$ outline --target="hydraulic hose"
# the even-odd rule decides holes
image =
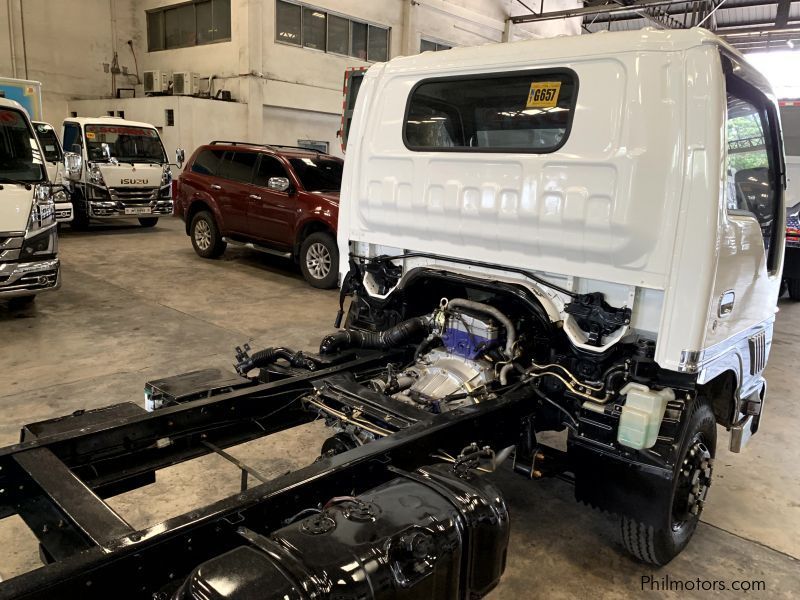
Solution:
[[[456,298],[448,301],[447,306],[448,309],[462,308],[478,312],[482,312],[489,315],[498,321],[504,326],[506,333],[505,355],[508,360],[514,359],[513,348],[516,341],[516,331],[514,326],[510,319],[500,311],[490,305],[461,298]]]
[[[427,317],[417,317],[402,322],[388,329],[378,332],[363,331],[346,329],[327,336],[321,342],[319,354],[329,354],[350,348],[385,349],[396,347],[409,342],[427,333],[429,328]]]
[[[239,366],[240,372],[247,372],[255,368],[259,368],[264,367],[273,363],[280,359],[286,360],[292,367],[301,368],[313,371],[317,369],[320,364],[312,358],[307,356],[301,352],[282,347],[265,348],[252,354],[247,362]]]

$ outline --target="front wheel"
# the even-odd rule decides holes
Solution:
[[[69,223],[72,230],[79,231],[86,231],[89,227],[89,218],[87,212],[87,207],[83,204],[75,201],[73,211],[73,220]]]
[[[796,279],[792,278],[786,280],[788,290],[790,299],[794,301],[800,301],[800,279]]]
[[[705,401],[698,399],[690,420],[675,470],[672,494],[671,510],[669,515],[654,515],[653,521],[665,523],[661,528],[639,522],[629,517],[623,516],[620,523],[622,541],[627,551],[643,562],[661,566],[667,564],[685,548],[696,530],[710,484],[716,445],[716,422],[712,407]]]
[[[26,308],[32,305],[35,300],[35,295],[26,295],[9,299],[8,305],[11,310],[14,310]]]
[[[337,282],[339,256],[336,241],[330,234],[319,232],[310,235],[302,242],[299,259],[302,275],[313,287],[324,289],[335,287]]]
[[[158,222],[159,218],[157,217],[144,217],[142,218],[138,218],[140,225],[145,228],[151,228],[155,226]]]
[[[222,238],[213,216],[209,211],[200,211],[193,218],[190,225],[190,234],[193,247],[196,253],[203,258],[216,258],[222,255],[226,247],[226,243]]]

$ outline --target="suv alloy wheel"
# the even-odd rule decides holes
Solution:
[[[339,255],[336,240],[329,234],[320,232],[309,235],[302,243],[299,260],[302,273],[304,277],[313,287],[325,289],[335,287],[337,280]]]

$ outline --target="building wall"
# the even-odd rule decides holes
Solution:
[[[47,0],[11,0],[0,4],[0,75],[41,81],[43,91],[43,110],[45,119],[59,123],[67,113],[67,101],[72,98],[94,98],[112,95],[112,76],[110,67],[116,50],[120,66],[135,72],[133,56],[127,43],[129,39],[138,45],[145,32],[138,27],[138,10],[127,0],[82,0],[78,3]],[[118,87],[129,87],[135,84],[135,76],[120,75],[115,76]],[[12,24],[13,35],[9,35],[9,18]],[[12,47],[15,60],[11,61]]]
[[[177,4],[181,0],[82,0],[78,2],[59,2],[52,0],[9,0],[0,3],[0,75],[24,78],[42,81],[45,118],[57,124],[75,108],[83,115],[96,108],[105,115],[108,106],[123,107],[128,117],[162,123],[164,107],[171,102],[176,112],[176,127],[164,132],[165,141],[177,135],[176,143],[191,151],[201,138],[234,137],[250,141],[295,144],[298,139],[329,140],[332,151],[340,151],[336,137],[342,105],[342,79],[345,68],[370,64],[360,60],[275,42],[275,0],[231,0],[231,41],[180,49],[147,52],[146,10]],[[527,11],[517,0],[308,0],[307,4],[362,20],[390,27],[390,57],[418,53],[422,37],[451,45],[465,46],[580,32],[580,24],[575,19],[507,27],[507,17]],[[212,92],[222,89],[230,91],[238,108],[211,101],[185,102],[181,99],[145,98],[137,74],[146,70],[193,71],[202,76],[213,76]],[[74,102],[81,99],[112,98],[118,87],[135,87],[137,100],[94,103]],[[579,6],[580,0],[544,0],[546,11]],[[116,51],[120,67],[131,73],[114,77],[107,71]],[[8,31],[9,17],[14,35],[4,44],[2,34]],[[218,131],[227,127],[228,135],[204,135],[203,130]],[[201,132],[183,127],[191,121]],[[15,60],[10,60],[13,43]]]
[[[125,119],[150,123],[158,129],[170,160],[174,160],[175,149],[179,147],[184,148],[188,157],[195,148],[215,140],[247,140],[246,121],[247,106],[241,103],[225,102],[199,98],[179,96],[161,96],[149,98],[79,100],[69,101],[69,111],[76,112],[78,116],[106,116],[110,110],[116,115],[118,111],[124,111]],[[167,125],[166,116],[166,109],[173,109],[174,125]]]

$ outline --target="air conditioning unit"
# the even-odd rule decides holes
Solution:
[[[173,76],[173,95],[189,95],[194,96],[199,94],[199,77],[196,73],[190,72],[175,72]]]
[[[162,94],[168,92],[169,88],[169,75],[167,72],[159,70],[143,71],[143,85],[145,94]]]

